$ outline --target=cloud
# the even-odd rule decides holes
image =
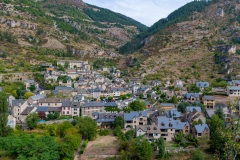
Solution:
[[[120,13],[132,18],[148,26],[152,25],[160,19],[163,18],[167,17],[170,13],[189,2],[193,1],[191,0],[83,0],[84,2],[112,10],[112,11]]]

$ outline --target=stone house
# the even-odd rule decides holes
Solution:
[[[203,104],[205,105],[207,109],[214,109],[215,105],[215,97],[213,96],[209,96],[205,95],[202,99]]]
[[[131,113],[124,113],[123,117],[125,122],[124,125],[124,129],[138,128],[136,127],[140,126],[143,126],[147,124],[147,112],[143,111],[141,112],[133,111],[129,112]]]
[[[104,113],[108,112],[104,109],[107,107],[116,108],[118,107],[118,104],[114,102],[109,102],[105,103],[99,102],[88,102],[84,104],[83,104],[81,108],[81,112],[82,116],[87,116],[92,117],[92,116],[94,112]]]
[[[198,124],[200,125],[195,125],[192,130],[192,133],[195,138],[209,138],[210,136],[210,130],[207,124]]]
[[[200,100],[200,96],[199,93],[186,93],[184,97],[186,101],[190,102],[191,103],[195,102]]]
[[[228,86],[226,89],[226,93],[227,91],[228,96],[235,97],[240,97],[240,86]]]
[[[175,120],[172,118],[168,118],[165,116],[162,116],[158,117],[158,123],[157,123],[159,127],[161,136],[162,137],[167,141],[172,141],[174,138],[176,133],[179,133],[180,131],[184,134],[189,134],[190,132],[190,126],[188,122],[182,122],[179,120]]]

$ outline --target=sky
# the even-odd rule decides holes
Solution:
[[[132,18],[148,26],[150,26],[162,18],[166,18],[170,13],[189,2],[194,1],[192,0],[82,0],[85,2],[100,7],[109,9],[115,12],[120,13],[127,16]]]

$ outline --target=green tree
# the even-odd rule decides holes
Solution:
[[[50,114],[47,115],[47,118],[51,120],[55,119],[54,118],[54,115],[50,113]]]
[[[135,137],[135,133],[134,130],[130,129],[132,130],[128,130],[125,134],[126,139],[129,140],[133,139]]]
[[[191,155],[191,159],[194,160],[204,160],[205,159],[204,156],[203,152],[201,150],[197,149],[198,150],[193,151]]]
[[[190,92],[197,93],[201,91],[199,87],[198,87],[194,84],[192,84],[187,87],[188,92]]]
[[[24,95],[25,98],[27,99],[32,96],[35,95],[31,92],[26,92]]]
[[[119,126],[120,126],[122,130],[124,127],[124,122],[125,124],[123,117],[119,116],[115,118],[114,123],[114,128],[118,127]]]
[[[183,102],[181,103],[177,106],[177,110],[182,113],[184,113],[186,109],[187,106],[191,106],[192,105],[188,102]]]
[[[115,136],[116,136],[118,140],[125,140],[126,138],[123,132],[122,131],[120,126],[117,126],[114,130],[113,132]]]
[[[36,90],[36,89],[35,85],[30,85],[30,91],[32,92]]]
[[[5,136],[7,135],[9,131],[9,127],[7,127],[8,117],[8,107],[6,94],[4,92],[0,92],[0,136]]]
[[[146,103],[145,102],[140,100],[135,100],[137,101],[134,101],[130,103],[129,102],[128,108],[129,108],[134,111],[141,111],[145,109],[146,109]]]
[[[96,123],[92,118],[88,117],[75,117],[74,122],[75,125],[79,127],[79,131],[82,136],[86,139],[91,140],[95,139],[97,134],[97,125]]]
[[[136,137],[135,142],[137,146],[136,148],[138,149],[136,151],[137,155],[137,159],[142,160],[150,160],[154,157],[153,156],[154,151],[152,145],[145,139],[141,138],[137,138]]]
[[[39,118],[38,114],[34,112],[35,113],[31,113],[27,116],[26,121],[27,124],[30,129],[33,129],[37,127],[37,125]]]
[[[141,93],[139,96],[140,99],[143,99],[144,97],[145,96]]]
[[[64,68],[66,69],[69,68],[69,62],[67,60],[64,64]]]
[[[109,96],[108,99],[108,101],[112,101],[113,99],[113,97]]]
[[[217,114],[218,116],[221,120],[225,120],[224,115],[222,108],[218,108],[215,112],[216,116]]]
[[[165,146],[163,137],[161,137],[155,142],[158,148],[158,156],[159,158],[163,158],[165,154]]]
[[[60,116],[60,112],[54,112],[53,116],[54,114],[54,119],[58,119]]]

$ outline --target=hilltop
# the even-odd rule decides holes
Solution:
[[[41,1],[27,0],[17,0],[13,1],[9,0],[0,0],[0,7],[1,11],[0,18],[0,41],[1,45],[0,50],[0,72],[25,70],[23,71],[30,71],[34,69],[33,60],[35,65],[41,61],[49,61],[52,59],[56,60],[59,57],[69,57],[86,59],[92,61],[92,58],[101,57],[113,58],[119,57],[115,49],[119,47],[132,39],[132,37],[146,30],[146,26],[128,17],[112,11],[87,4],[80,0],[45,0]]]
[[[239,59],[239,40],[240,30],[239,20],[240,6],[239,1],[229,1],[217,0],[215,1],[197,1],[191,2],[180,8],[172,13],[165,19],[160,20],[146,31],[134,37],[132,41],[120,48],[120,52],[124,54],[129,54],[130,56],[139,58],[143,62],[139,66],[129,70],[132,76],[135,77],[145,76],[145,80],[160,79],[181,79],[187,81],[196,80],[209,80],[213,78],[226,76],[229,77],[239,75],[239,69],[238,65]]]

